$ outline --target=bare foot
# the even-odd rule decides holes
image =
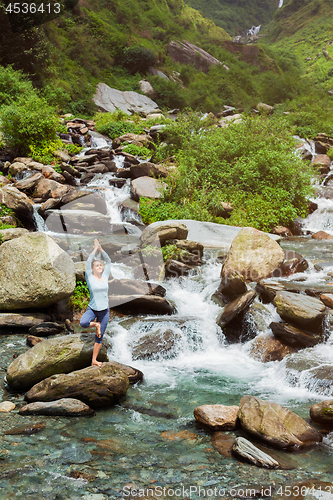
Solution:
[[[96,360],[92,360],[91,366],[97,365],[96,366],[100,367],[102,366],[102,362],[100,362]]]

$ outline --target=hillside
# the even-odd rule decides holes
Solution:
[[[214,21],[214,23],[227,31],[231,35],[237,35],[248,30],[254,25],[259,25],[266,24],[271,21],[274,13],[277,9],[279,4],[279,0],[190,0],[185,0],[187,4],[196,9],[206,17]]]

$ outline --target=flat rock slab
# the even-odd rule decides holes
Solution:
[[[243,429],[255,438],[265,442],[271,446],[283,449],[295,449],[316,444],[322,441],[322,436],[303,419],[294,413],[278,404],[273,402],[265,401],[253,396],[243,396],[240,401],[238,416]]]
[[[217,324],[222,328],[243,311],[245,311],[251,304],[254,300],[256,296],[256,292],[254,290],[250,290],[244,294],[239,296],[227,305],[217,319]]]
[[[156,179],[147,176],[143,176],[135,179],[131,181],[131,189],[130,193],[133,200],[139,202],[140,198],[143,197],[151,199],[159,199],[162,195],[163,190],[167,187],[165,183]]]
[[[91,416],[94,414],[94,410],[80,400],[69,398],[63,398],[56,401],[48,402],[37,402],[28,404],[23,407],[19,410],[20,415],[35,415],[58,416]]]
[[[94,336],[90,334],[76,334],[74,335],[67,335],[49,339],[37,344],[29,350],[18,357],[10,364],[7,370],[7,382],[13,389],[19,391],[26,390],[46,378],[58,373],[66,373],[89,366],[91,363],[92,354],[94,343]],[[98,359],[103,362],[108,360],[105,346],[102,345]]]
[[[317,344],[324,341],[324,339],[321,335],[303,331],[296,327],[287,323],[273,322],[269,325],[273,333],[279,340],[285,344],[298,348],[312,347]]]
[[[279,463],[272,458],[272,457],[265,453],[255,446],[249,441],[242,437],[237,437],[234,444],[232,449],[234,454],[241,457],[259,467],[268,468],[274,469],[279,468]]]
[[[32,335],[37,336],[47,336],[59,334],[59,333],[64,332],[64,328],[63,325],[53,322],[45,322],[37,325],[33,326],[29,329],[29,333]]]
[[[168,225],[176,223],[182,223],[188,228],[188,239],[201,243],[207,248],[211,247],[218,248],[229,249],[233,240],[238,234],[242,228],[234,226],[223,225],[221,224],[184,219],[185,220],[168,220],[155,222],[149,225],[149,228],[153,228],[157,226]],[[272,239],[276,241],[280,241],[281,237],[277,235],[265,233]]]
[[[329,427],[333,427],[333,399],[329,400],[325,400],[312,406],[310,409],[310,416],[313,421],[317,423],[322,424]]]
[[[320,331],[325,311],[325,306],[319,299],[305,295],[285,291],[281,291],[276,294],[273,302],[276,307],[279,314],[284,321],[290,321],[298,325],[306,327],[307,331],[316,332]]]
[[[146,295],[157,295],[163,297],[165,296],[166,292],[165,288],[159,284],[146,282],[137,280],[127,279],[114,279],[109,281],[109,295],[129,295],[133,294]]]
[[[45,322],[50,321],[51,317],[49,315],[42,313],[0,313],[0,327],[19,327],[30,328],[40,324],[41,322]]]
[[[194,416],[197,421],[207,426],[215,431],[222,431],[233,430],[237,427],[238,421],[238,416],[239,406],[211,405],[203,405],[198,407],[194,411]]]
[[[114,89],[103,83],[99,83],[93,99],[95,103],[102,111],[113,112],[119,109],[130,115],[133,113],[143,112],[147,114],[152,111],[158,109],[158,105],[145,95],[139,94],[133,91],[128,91],[122,92],[118,90]]]
[[[70,398],[79,399],[92,408],[109,406],[118,402],[120,398],[124,396],[129,386],[129,380],[124,371],[118,370],[111,364],[107,363],[103,363],[101,367],[94,365],[84,369],[71,372],[72,373],[54,375],[42,381],[35,385],[25,394],[25,398],[29,403],[40,401],[54,401],[63,398]]]

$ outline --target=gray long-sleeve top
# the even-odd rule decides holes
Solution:
[[[109,308],[108,295],[108,280],[110,273],[111,265],[111,261],[107,253],[103,250],[102,256],[106,263],[105,268],[102,274],[102,281],[99,281],[92,273],[91,268],[91,264],[94,259],[99,260],[93,251],[90,255],[87,260],[85,272],[85,276],[86,280],[90,293],[90,298],[89,307],[96,311],[100,311]]]

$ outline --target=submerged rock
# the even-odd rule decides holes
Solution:
[[[169,329],[163,332],[161,329],[155,332],[149,333],[140,338],[134,345],[132,351],[133,359],[149,359],[170,353],[176,344],[180,337],[180,336]]]
[[[91,364],[92,353],[94,344],[94,336],[91,334],[78,334],[57,337],[52,339],[48,339],[36,345],[26,352],[22,354],[11,363],[7,370],[7,383],[14,389],[18,391],[27,390],[35,384],[46,378],[58,373],[66,373],[86,367]],[[102,345],[98,359],[100,361],[108,361],[105,346]]]
[[[212,405],[203,405],[195,408],[194,412],[194,416],[197,421],[207,426],[215,431],[221,431],[234,430],[237,426],[238,420],[238,416],[239,406]]]
[[[126,392],[129,386],[129,380],[126,374],[122,370],[118,370],[111,364],[107,363],[103,363],[101,367],[95,365],[66,374],[62,374],[54,375],[42,381],[35,385],[25,394],[25,398],[29,403],[39,401],[52,401],[64,398],[72,398],[81,400],[89,406],[95,408],[112,405],[116,403]]]
[[[284,449],[293,449],[316,444],[322,441],[322,436],[303,419],[291,411],[276,403],[262,400],[253,396],[244,396],[240,402],[240,409],[238,415],[242,428],[257,439],[265,442],[271,446]]]
[[[237,437],[233,446],[232,450],[234,454],[241,457],[259,467],[270,468],[279,468],[279,463],[272,458],[272,457],[265,453],[255,446],[249,441],[242,437]]]
[[[254,339],[251,345],[251,349],[249,355],[253,358],[264,363],[272,361],[280,361],[287,355],[291,353],[296,352],[296,349],[290,346],[284,344],[277,339],[270,336],[261,336]]]
[[[269,326],[272,330],[273,334],[282,342],[286,344],[297,348],[312,347],[318,343],[323,342],[324,338],[320,335],[314,334],[310,332],[306,332],[299,329],[294,326],[287,323],[272,322]]]
[[[81,401],[76,399],[67,398],[63,398],[56,401],[48,402],[37,402],[28,404],[23,407],[19,410],[20,415],[35,415],[58,416],[91,416],[94,414],[94,410]]]

